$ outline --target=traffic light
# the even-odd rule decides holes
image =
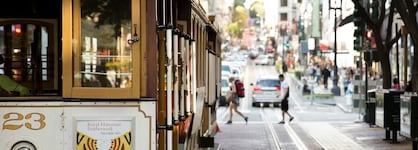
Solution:
[[[13,26],[13,30],[16,35],[20,35],[22,31],[21,26],[22,25],[18,24]]]
[[[354,49],[356,51],[361,51],[361,42],[359,37],[355,37],[354,42],[353,50]]]
[[[365,33],[365,26],[364,22],[361,18],[360,11],[361,8],[357,5],[355,5],[355,8],[353,14],[354,18],[353,21],[356,28],[354,32],[354,44],[353,49],[356,51],[361,51],[362,45],[362,38],[364,37]]]

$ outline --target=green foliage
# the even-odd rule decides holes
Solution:
[[[228,32],[234,37],[239,37],[239,35],[242,35],[242,30],[241,32],[240,28],[236,22],[229,24],[228,27]]]
[[[281,72],[282,68],[282,62],[276,62],[276,66],[275,64],[276,70],[277,72]]]
[[[228,26],[228,30],[230,34],[234,37],[242,38],[243,34],[243,28],[244,30],[247,26],[247,20],[249,16],[248,11],[243,7],[245,6],[237,6],[234,8],[233,17],[233,22]]]
[[[264,4],[262,1],[258,1],[258,0],[256,1],[251,5],[249,9],[251,16],[251,18],[256,18],[258,16],[264,18],[265,15]]]
[[[297,79],[300,80],[301,80],[302,76],[303,76],[303,72],[299,70],[296,70],[294,73]]]
[[[240,6],[244,6],[244,4],[245,0],[234,0],[234,7]]]
[[[249,16],[248,12],[246,8],[242,6],[238,6],[234,9],[234,13],[233,22],[239,23],[237,24],[242,28],[248,27],[247,26],[247,21]]]

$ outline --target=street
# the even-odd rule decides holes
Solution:
[[[218,107],[217,112],[217,119],[220,130],[215,137],[215,143],[219,144],[219,149],[226,150],[274,150],[278,149],[303,150],[311,150],[322,149],[337,150],[382,149],[411,149],[410,143],[401,138],[399,144],[391,144],[382,140],[384,137],[384,129],[376,127],[371,129],[366,123],[359,121],[359,116],[357,112],[349,113],[345,112],[340,108],[335,105],[322,104],[303,97],[294,80],[293,74],[289,74],[285,75],[285,79],[289,83],[290,87],[289,113],[296,118],[290,123],[286,115],[285,124],[277,124],[282,119],[280,107],[253,107],[250,100],[251,88],[250,83],[255,82],[257,76],[278,76],[274,66],[256,66],[248,62],[245,73],[246,97],[240,100],[239,110],[249,117],[249,121],[246,125],[244,121],[238,114],[234,113],[232,124],[224,124],[227,123],[229,112],[226,106]]]

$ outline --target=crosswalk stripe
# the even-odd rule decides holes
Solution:
[[[327,123],[321,122],[312,122],[308,123],[298,123],[300,124],[302,128],[306,129],[309,134],[323,147],[327,150],[353,150],[353,149],[357,150],[361,150],[365,149],[363,148],[357,143],[345,135],[338,131],[338,130]]]

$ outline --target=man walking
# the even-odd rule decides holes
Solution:
[[[280,74],[279,77],[281,89],[280,99],[282,100],[281,104],[282,116],[282,121],[279,122],[279,124],[284,124],[285,122],[285,116],[286,114],[290,117],[289,122],[291,122],[294,118],[293,116],[288,113],[289,106],[288,105],[289,91],[289,87],[288,83],[284,80],[284,75],[282,74]]]

